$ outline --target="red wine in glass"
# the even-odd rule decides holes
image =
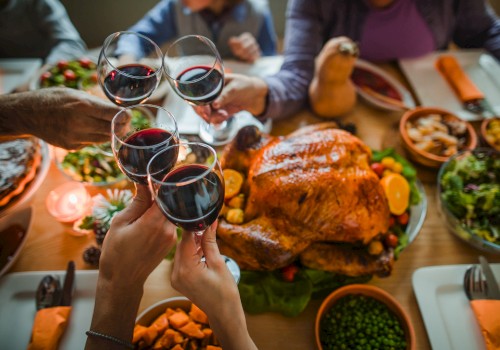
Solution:
[[[116,69],[111,71],[105,78],[103,84],[103,89],[106,96],[117,105],[126,107],[138,104],[147,100],[157,87],[159,79],[154,69],[142,64],[131,64],[127,65],[121,66]]]
[[[192,66],[180,73],[177,78],[174,86],[178,95],[185,100],[195,105],[204,105],[209,104],[217,98],[220,94],[224,85],[224,78],[222,73],[217,69],[207,66]]]
[[[157,196],[161,208],[170,221],[188,231],[199,232],[206,230],[217,218],[222,207],[224,199],[224,187],[221,180],[217,174],[204,165],[196,164],[188,164],[175,169],[168,173],[163,181],[169,183],[178,183],[178,186],[161,186],[158,191]]]
[[[159,160],[164,169],[170,170],[177,160],[177,156],[178,148],[171,148],[171,146],[178,144],[178,132],[176,120],[172,114],[161,106],[147,105],[137,105],[121,109],[114,117],[111,124],[112,138],[112,150],[118,165],[122,171],[133,181],[138,183],[147,184],[147,165],[151,158],[158,153],[168,147],[171,151],[165,153],[163,158]]]

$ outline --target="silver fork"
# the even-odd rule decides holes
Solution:
[[[481,266],[477,265],[471,265],[466,271],[464,277],[464,290],[469,300],[482,299],[488,299],[487,295],[488,289],[486,280],[484,280]]]

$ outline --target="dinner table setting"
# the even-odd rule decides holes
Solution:
[[[83,349],[93,313],[101,246],[113,215],[130,203],[136,183],[148,184],[164,214],[180,228],[200,233],[219,217],[218,237],[220,249],[239,286],[250,335],[258,349],[325,349],[339,331],[328,329],[334,307],[343,307],[348,315],[368,312],[376,307],[358,298],[355,311],[339,302],[346,296],[360,295],[380,301],[401,328],[378,348],[389,348],[400,341],[402,349],[494,349],[500,347],[500,238],[498,229],[500,106],[500,63],[485,51],[456,49],[388,63],[373,63],[356,58],[350,75],[355,91],[355,103],[349,111],[333,118],[321,116],[310,105],[287,118],[262,120],[245,111],[234,114],[224,125],[207,123],[194,108],[218,96],[227,73],[264,77],[278,72],[285,58],[281,55],[260,57],[252,63],[220,58],[212,43],[197,39],[205,53],[195,57],[185,56],[181,47],[163,54],[150,39],[143,38],[152,49],[146,65],[138,60],[117,62],[118,34],[108,36],[98,57],[91,56],[49,67],[33,61],[23,74],[17,73],[19,85],[29,83],[32,90],[61,84],[62,80],[124,108],[113,122],[111,143],[70,151],[56,148],[43,141],[35,141],[31,178],[0,207],[0,348],[29,349],[33,342],[60,349]],[[183,309],[204,327],[203,314],[173,288],[170,281],[173,259],[167,256],[146,280],[137,321],[138,344],[147,340],[147,328],[166,308]],[[203,189],[218,199],[202,219],[171,203],[192,196],[193,189],[177,178],[185,170],[205,184]],[[360,228],[390,233],[375,235],[363,243],[362,253],[330,250],[329,220],[353,236]],[[335,169],[345,177],[327,177],[316,163],[345,155],[349,160]],[[137,84],[138,95],[125,95],[120,88],[131,83]],[[140,83],[127,81],[145,67],[149,70]],[[290,246],[269,245],[257,235],[281,242],[291,240]],[[346,218],[321,217],[327,207]],[[199,92],[189,87],[189,82],[206,79]],[[154,139],[163,149],[139,143]],[[306,180],[296,179],[306,167],[310,171]],[[0,60],[0,75],[14,64],[5,64]],[[261,182],[245,183],[257,172]],[[329,193],[335,193],[343,205],[330,199]],[[239,241],[235,236],[247,234],[253,238]],[[303,187],[307,188],[295,206],[296,197]],[[293,176],[290,187],[278,188]],[[287,224],[288,230],[280,231],[278,222]],[[189,215],[189,220],[176,219],[176,215]],[[348,222],[369,218],[351,227]],[[315,198],[311,198],[312,188],[319,188]],[[199,171],[200,167],[212,169],[208,174]],[[307,203],[308,209],[301,212],[301,202]],[[298,295],[300,288],[307,289],[307,295]],[[299,151],[287,154],[287,146]],[[346,239],[340,246],[355,244]],[[310,276],[324,277],[323,283]],[[498,227],[487,226],[488,219]]]

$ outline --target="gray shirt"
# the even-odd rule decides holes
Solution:
[[[339,36],[346,36],[356,41],[360,41],[363,26],[368,10],[365,0],[289,0],[287,12],[284,61],[280,71],[275,75],[265,79],[269,87],[268,102],[266,112],[262,117],[281,118],[296,112],[307,105],[308,87],[314,75],[314,60],[324,44],[328,39]],[[463,48],[484,48],[500,60],[500,20],[484,0],[415,0],[416,7],[432,33],[437,49],[445,49],[452,42]]]
[[[67,60],[82,57],[86,51],[86,45],[73,25],[63,5],[57,0],[9,0],[4,8],[0,10],[0,58],[42,58],[47,63],[52,64],[63,59]]]

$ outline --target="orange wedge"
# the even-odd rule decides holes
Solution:
[[[223,175],[225,186],[225,194],[224,198],[229,199],[235,196],[240,192],[243,181],[243,175],[239,172],[235,170],[227,168],[223,170]]]
[[[410,187],[408,181],[401,175],[397,173],[392,173],[388,175],[383,177],[380,181],[385,193],[388,200],[389,208],[391,213],[395,215],[400,215],[404,213],[407,209],[409,205]]]

